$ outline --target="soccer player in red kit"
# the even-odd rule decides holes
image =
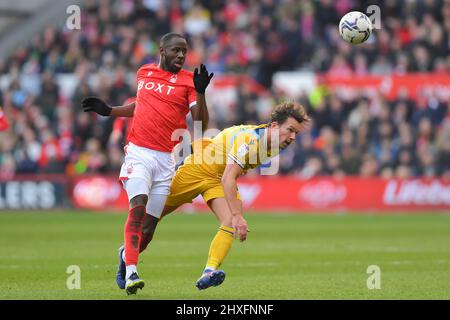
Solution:
[[[136,102],[113,108],[99,98],[91,97],[83,99],[82,106],[85,112],[92,111],[105,116],[120,116],[133,117],[132,125],[127,138],[128,142],[124,149],[125,157],[120,174],[120,178],[128,195],[130,211],[124,229],[124,248],[119,250],[119,271],[116,279],[120,288],[125,288],[128,294],[135,294],[138,288],[142,289],[144,281],[138,277],[137,266],[140,251],[139,244],[146,235],[141,233],[144,219],[149,219],[157,223],[170,190],[170,184],[175,168],[175,162],[171,151],[178,141],[172,141],[172,134],[176,129],[186,129],[186,116],[190,110],[194,121],[201,121],[203,131],[207,128],[209,117],[206,105],[205,91],[213,75],[209,73],[204,65],[192,72],[182,69],[186,58],[187,44],[185,37],[175,33],[170,33],[163,36],[160,41],[160,64],[145,64],[137,71],[137,87]]]

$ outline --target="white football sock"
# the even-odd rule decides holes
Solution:
[[[128,279],[131,275],[133,273],[137,273],[137,270],[136,265],[130,265],[126,266],[126,275],[125,279]]]
[[[215,271],[215,268],[211,266],[206,266],[203,272],[204,273],[207,271]]]

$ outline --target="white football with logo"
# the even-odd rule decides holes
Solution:
[[[347,42],[354,45],[362,43],[366,41],[370,36],[372,32],[373,26],[371,21],[364,13],[357,11],[352,11],[343,16],[339,24],[339,32],[341,37]]]

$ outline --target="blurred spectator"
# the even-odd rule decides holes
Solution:
[[[41,172],[52,173],[64,173],[64,167],[62,151],[57,139],[51,130],[47,128],[42,132],[40,137],[41,142],[41,146],[38,161],[38,165]]]
[[[377,161],[372,155],[368,154],[367,154],[363,156],[362,166],[361,164],[359,175],[362,177],[374,177],[378,175],[378,167],[379,165]]]
[[[51,122],[55,121],[56,112],[56,108],[58,104],[59,98],[59,90],[58,86],[55,81],[52,72],[47,71],[42,74],[42,81],[40,93],[36,100],[36,104],[40,107],[44,116]]]
[[[184,20],[184,27],[187,34],[194,36],[199,35],[205,32],[211,26],[210,19],[210,12],[199,4],[195,4],[185,13]]]
[[[450,179],[450,125],[446,125],[442,130],[438,139],[437,143],[438,151],[437,149],[436,164],[437,170],[439,170],[438,174],[446,177]]]
[[[321,175],[323,167],[322,161],[320,158],[316,157],[312,157],[307,160],[307,161],[301,170],[299,176],[304,179],[308,179],[315,176]]]
[[[9,122],[6,115],[2,109],[1,105],[0,108],[0,132],[5,131],[8,129],[9,129]]]

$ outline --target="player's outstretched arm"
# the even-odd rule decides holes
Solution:
[[[101,99],[97,97],[87,97],[82,100],[81,104],[84,112],[94,112],[98,114],[103,116],[122,117],[132,117],[134,113],[135,106],[135,102],[126,105],[114,107],[110,106]]]
[[[237,181],[238,177],[242,174],[243,170],[237,163],[228,163],[223,174],[222,179],[222,183],[224,190],[225,198],[228,204],[230,209],[233,216],[232,221],[232,226],[236,232],[239,237],[240,241],[245,241],[247,236],[248,228],[247,222],[243,217],[242,206],[242,202],[237,199]]]
[[[195,89],[197,94],[196,99],[196,105],[191,110],[193,121],[202,121],[202,130],[204,131],[208,128],[209,116],[205,96],[205,91],[211,80],[214,75],[214,73],[209,74],[207,69],[205,65],[201,64],[200,71],[195,67],[193,78]]]

